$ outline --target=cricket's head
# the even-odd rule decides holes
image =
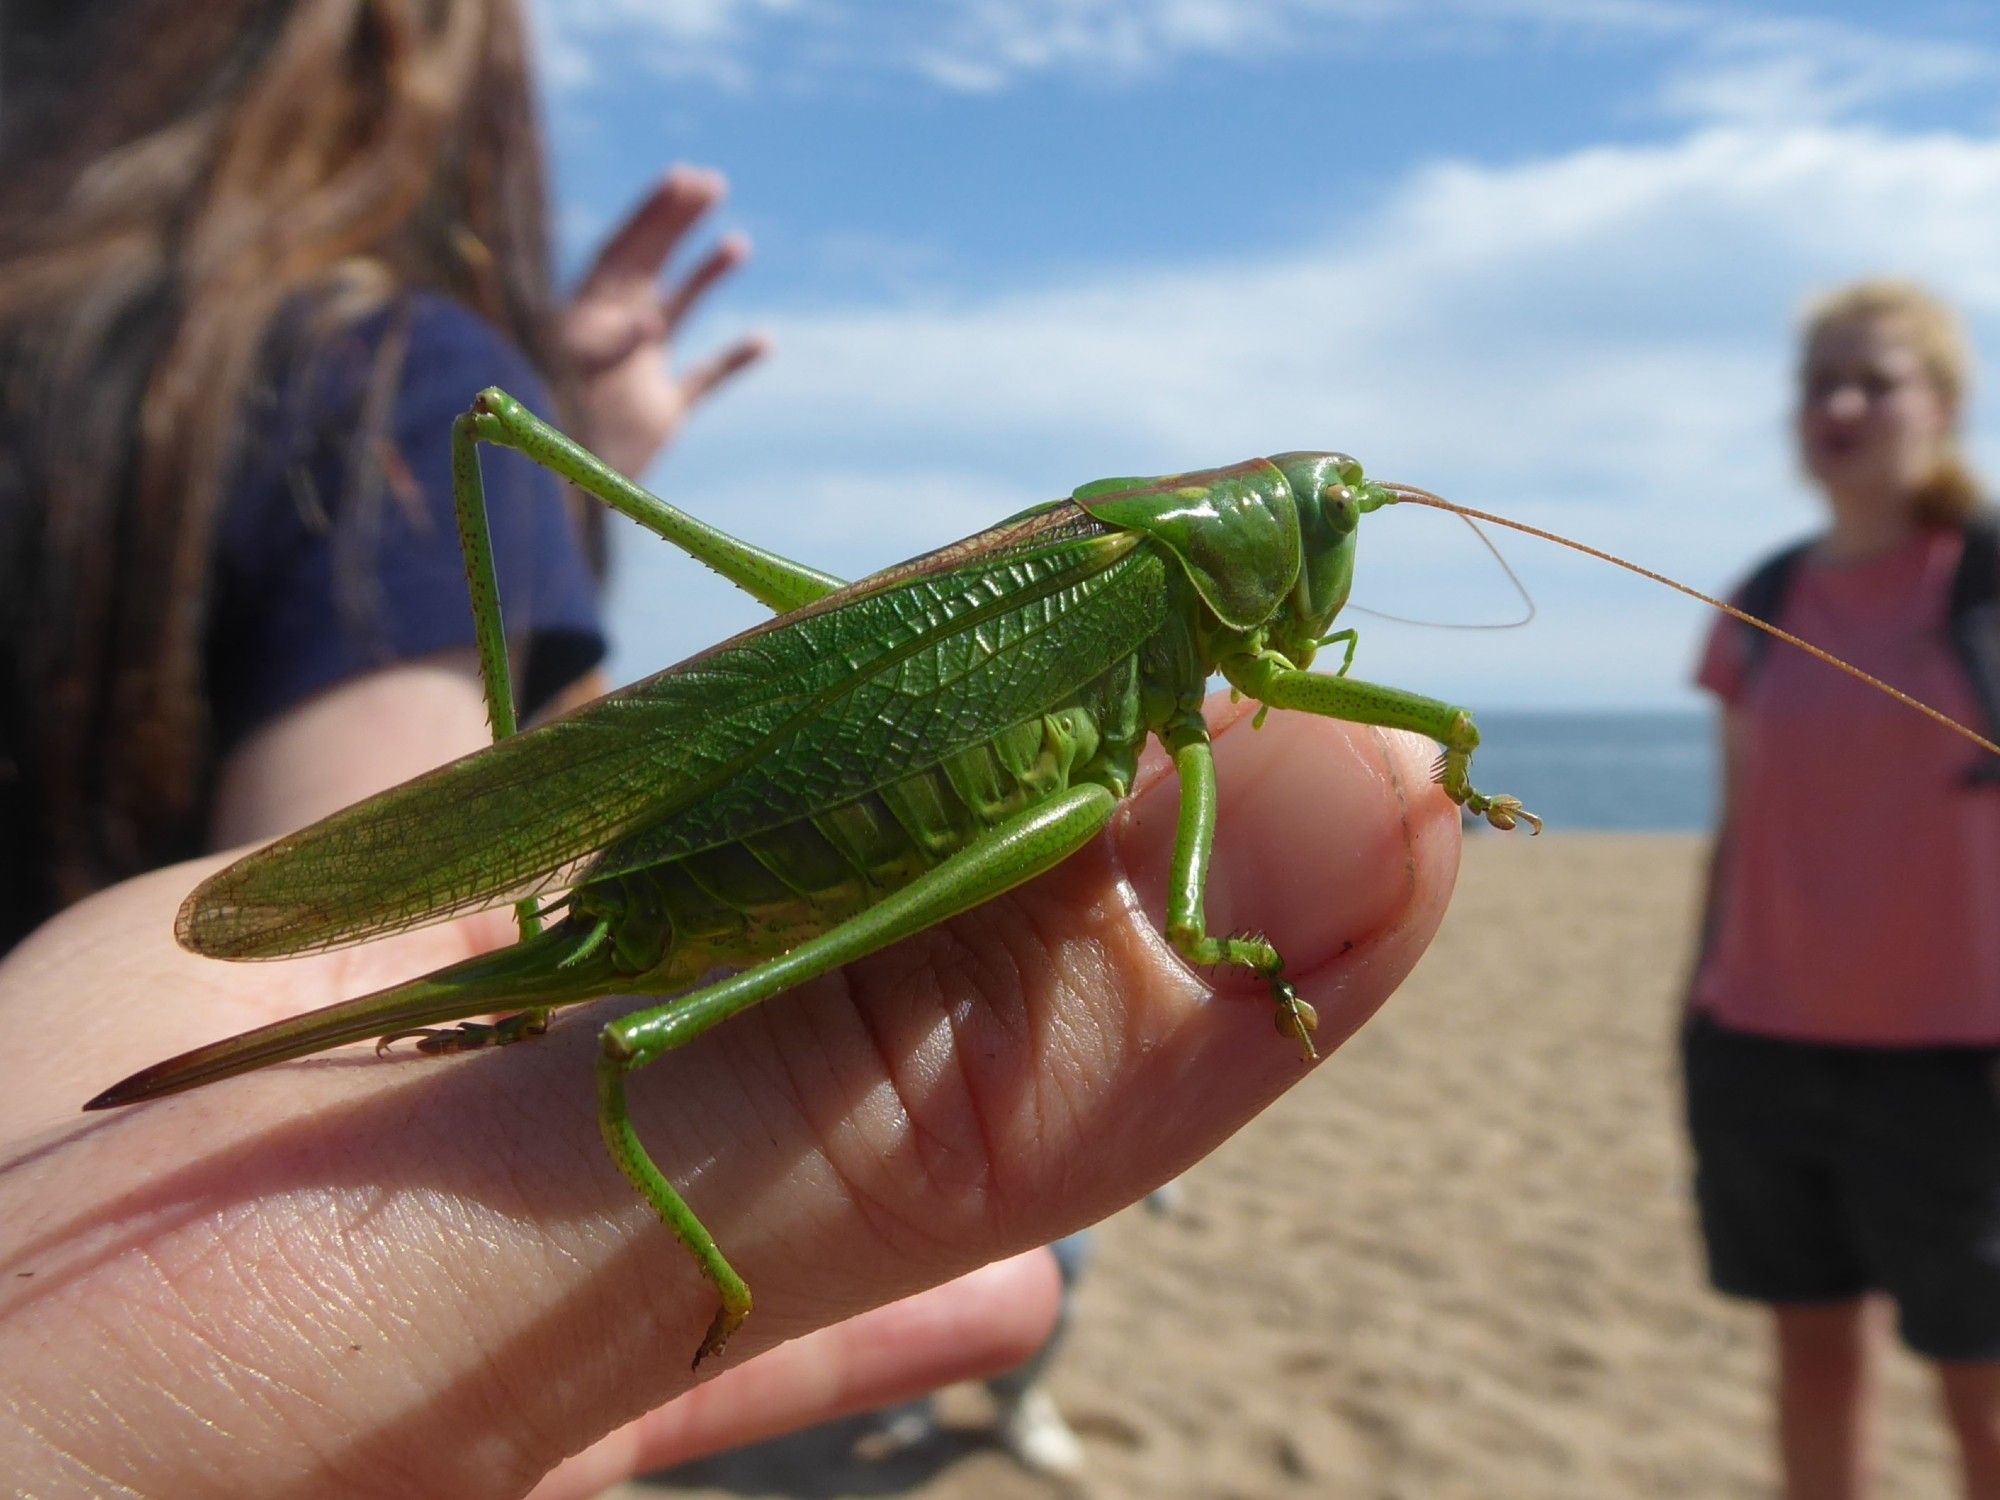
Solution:
[[[1367,480],[1358,461],[1338,452],[1292,452],[1272,456],[1268,461],[1281,471],[1291,492],[1299,520],[1302,547],[1300,573],[1289,597],[1270,626],[1271,645],[1295,662],[1305,665],[1349,597],[1353,578],[1355,538],[1361,516],[1394,499],[1383,486]]]

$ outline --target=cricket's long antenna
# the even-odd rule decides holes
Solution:
[[[1699,601],[1795,647],[1865,683],[1999,757],[2000,745],[1887,683],[1804,640],[1723,601],[1642,566],[1627,561],[1605,551],[1537,527],[1464,506],[1412,486],[1390,483],[1383,486],[1399,501],[1425,505],[1514,530],[1555,543],[1632,572]]]
[[[1458,516],[1492,556],[1525,605],[1525,613],[1516,619],[1502,622],[1448,622],[1407,617],[1351,603],[1345,606],[1345,611],[1366,615],[1379,620],[1418,627],[1463,630],[1506,630],[1524,627],[1537,617],[1537,605],[1525,585],[1497,546],[1470,515],[1459,510]]]

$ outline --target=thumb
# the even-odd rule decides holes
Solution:
[[[1419,736],[1294,715],[1273,714],[1261,730],[1252,728],[1257,705],[1216,702],[1211,708],[1218,787],[1217,833],[1206,889],[1206,927],[1215,936],[1262,933],[1286,960],[1285,975],[1321,1013],[1315,1044],[1322,1053],[1333,1050],[1367,1019],[1408,972],[1440,922],[1457,870],[1461,816],[1428,774],[1437,747]],[[1145,766],[1137,793],[1125,806],[1117,832],[1119,855],[1152,925],[1164,929],[1172,847],[1179,808],[1177,784],[1163,756]],[[1268,1003],[1266,987],[1238,968],[1205,975],[1222,997]]]

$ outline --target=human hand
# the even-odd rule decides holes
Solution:
[[[727,235],[683,278],[663,288],[661,276],[683,239],[725,197],[726,181],[719,173],[678,166],[672,168],[609,236],[564,310],[561,329],[564,347],[577,378],[580,437],[589,448],[620,472],[636,479],[679,431],[692,409],[724,382],[768,352],[768,341],[758,334],[739,339],[717,354],[677,373],[669,346],[680,324],[714,285],[748,258],[750,242],[740,234]]]
[[[966,916],[760,1007],[633,1079],[634,1124],[758,1296],[710,1386],[691,1395],[687,1356],[714,1312],[713,1292],[602,1151],[590,1095],[596,1026],[628,1002],[599,1002],[529,1044],[453,1060],[345,1049],[104,1116],[72,1113],[105,1083],[181,1048],[451,959],[472,943],[461,924],[279,966],[212,964],[172,947],[171,912],[199,871],[186,865],[117,887],[52,922],[0,966],[0,1025],[20,1066],[0,1103],[0,1470],[29,1492],[521,1495],[564,1459],[652,1410],[659,1448],[598,1447],[547,1482],[572,1487],[776,1430],[773,1425],[871,1404],[971,1369],[944,1357],[957,1339],[997,1366],[1018,1358],[1047,1331],[1053,1285],[1022,1293],[1031,1313],[1009,1320],[988,1286],[944,1319],[905,1328],[899,1352],[818,1331],[1063,1235],[1137,1198],[1213,1148],[1307,1070],[1274,1028],[1264,987],[1221,974],[1219,996],[1175,959],[1157,930],[1176,818],[1176,784],[1154,757],[1111,831],[1055,871]],[[1428,741],[1283,713],[1252,734],[1246,709],[1213,706],[1221,813],[1207,909],[1216,931],[1258,925],[1278,944],[1331,1052],[1411,969],[1439,921],[1457,866],[1459,812],[1428,780]],[[794,1394],[767,1413],[742,1404],[764,1380]]]

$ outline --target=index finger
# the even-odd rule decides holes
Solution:
[[[622,1007],[612,1000],[501,1053],[385,1064],[345,1055],[288,1065],[73,1126],[0,1175],[0,1367],[28,1372],[44,1445],[91,1459],[102,1481],[192,1493],[223,1466],[247,1493],[295,1481],[301,1431],[321,1434],[317,1473],[372,1476],[378,1493],[518,1494],[562,1457],[690,1387],[685,1359],[714,1312],[714,1292],[603,1153],[590,1094],[597,1025]],[[1157,775],[1138,788],[1111,834],[1009,895],[758,1008],[634,1077],[633,1124],[756,1292],[757,1310],[711,1370],[1092,1222],[1183,1170],[1306,1074],[1259,985],[1212,987],[1176,959],[1157,928],[1177,787]],[[1323,1020],[1316,1038],[1328,1051],[1382,1004],[1435,932],[1457,867],[1459,811],[1429,782],[1427,741],[1298,715],[1276,715],[1262,733],[1222,713],[1214,749],[1223,807],[1210,878],[1216,925],[1257,919]]]

